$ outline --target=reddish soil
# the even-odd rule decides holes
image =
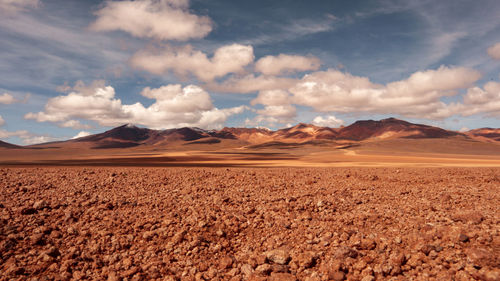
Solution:
[[[500,280],[500,168],[277,168],[273,169],[215,168],[69,168],[0,168],[0,280],[310,280]]]

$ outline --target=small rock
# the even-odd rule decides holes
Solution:
[[[108,276],[107,280],[110,281],[119,281],[119,279],[116,273],[117,272],[110,272],[108,275]]]
[[[316,256],[311,253],[301,253],[293,257],[293,259],[297,264],[299,267],[304,268],[309,268],[314,266],[316,261]]]
[[[496,268],[498,269],[495,269],[488,271],[483,274],[485,280],[490,281],[496,281],[500,280],[500,269]]]
[[[457,239],[461,242],[465,242],[464,243],[469,241],[469,237],[466,235],[462,233],[458,236],[460,237]]]
[[[338,281],[342,281],[345,280],[345,273],[341,271],[337,271],[330,273],[328,276],[330,280]]]
[[[21,214],[24,215],[29,215],[36,214],[37,212],[37,210],[33,208],[24,208],[21,210]]]
[[[484,216],[480,213],[476,211],[460,211],[462,212],[455,213],[452,217],[453,221],[469,222],[475,224],[479,224],[484,220]]]
[[[288,251],[287,251],[283,249],[276,249],[266,252],[265,254],[268,260],[278,264],[287,264],[290,260],[291,259],[289,254]]]
[[[48,205],[46,201],[44,200],[38,200],[40,201],[36,201],[33,205],[33,208],[37,210],[40,210],[48,207]]]
[[[255,270],[255,272],[260,274],[267,275],[272,271],[272,266],[269,264],[262,264],[264,265],[259,265]]]
[[[341,246],[334,252],[334,256],[337,258],[345,258],[349,257],[351,258],[355,258],[358,256],[358,252],[354,249],[350,247],[346,246]]]
[[[268,281],[296,281],[297,279],[296,277],[289,273],[274,273],[274,271],[268,279]]]
[[[254,271],[251,265],[249,264],[245,264],[241,266],[241,272],[246,276],[250,276]]]
[[[467,249],[466,252],[468,260],[475,266],[478,267],[482,267],[490,265],[494,266],[495,262],[495,255],[486,249],[482,248],[473,248],[471,249]]]
[[[375,277],[371,275],[368,275],[364,277],[360,280],[363,281],[371,281],[375,280]]]
[[[45,240],[44,239],[43,234],[39,233],[31,236],[30,239],[32,245],[38,245],[43,246],[45,244]]]
[[[361,249],[366,250],[372,250],[376,248],[376,242],[374,240],[368,239],[362,239],[361,242],[361,246],[360,244]]]
[[[227,257],[222,258],[220,261],[219,265],[220,269],[230,269],[232,267],[233,261],[231,257],[225,256]]]

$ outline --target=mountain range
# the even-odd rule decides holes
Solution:
[[[226,127],[220,130],[206,130],[190,127],[162,130],[155,130],[139,127],[129,124],[123,125],[101,133],[70,140],[26,146],[22,148],[31,148],[89,147],[94,149],[127,148],[142,146],[152,146],[199,145],[228,144],[232,146],[237,146],[255,148],[270,146],[274,147],[307,144],[322,144],[330,142],[334,142],[339,144],[346,143],[374,142],[383,140],[398,139],[428,139],[459,138],[465,140],[472,140],[480,142],[500,143],[500,129],[484,128],[461,132],[447,130],[437,127],[412,123],[394,118],[389,118],[377,121],[371,120],[358,121],[348,126],[337,128],[322,127],[309,124],[300,123],[292,127],[281,129],[275,131],[264,128],[234,128]],[[21,148],[19,146],[0,141],[0,148],[12,149]]]

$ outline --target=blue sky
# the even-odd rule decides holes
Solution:
[[[0,2],[0,140],[23,144],[70,138],[79,134],[96,133],[124,123],[159,129],[186,126],[208,128],[258,126],[281,128],[300,122],[337,127],[361,119],[379,119],[391,116],[455,130],[483,127],[500,127],[500,2],[493,0],[467,1],[395,1],[263,1],[175,0],[97,1],[20,0],[14,4],[6,0]]]

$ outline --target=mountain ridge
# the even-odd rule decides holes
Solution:
[[[243,128],[225,127],[219,130],[208,130],[192,127],[187,127],[159,130],[138,127],[131,124],[122,125],[103,132],[75,139],[55,142],[51,142],[50,145],[57,146],[75,146],[85,143],[94,149],[115,148],[127,148],[145,145],[154,146],[165,146],[181,144],[203,144],[207,145],[220,144],[227,142],[237,143],[242,145],[257,146],[268,143],[275,146],[280,144],[316,144],[325,142],[369,142],[393,139],[430,139],[458,137],[484,142],[500,143],[500,129],[488,128],[483,128],[462,132],[447,130],[433,126],[413,123],[392,117],[380,120],[359,120],[347,126],[342,126],[338,128],[323,127],[305,123],[299,123],[291,127],[279,129],[274,131],[266,128]],[[18,148],[21,146],[6,143],[3,146],[0,142],[0,147],[7,148]],[[50,143],[43,143],[26,147],[44,147]]]

